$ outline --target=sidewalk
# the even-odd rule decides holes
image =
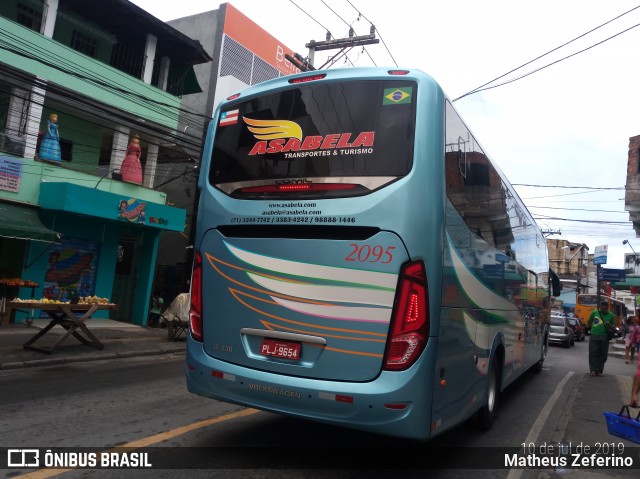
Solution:
[[[145,327],[106,319],[90,319],[85,323],[89,329],[104,345],[104,349],[100,350],[84,345],[71,335],[49,354],[24,349],[23,345],[49,323],[49,319],[36,319],[30,328],[23,323],[0,326],[0,370],[57,365],[83,361],[90,361],[185,352],[185,339],[184,334],[177,340],[169,340],[166,329]],[[40,347],[47,347],[55,343],[66,331],[60,326],[56,326],[32,345]]]

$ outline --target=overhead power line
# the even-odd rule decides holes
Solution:
[[[623,225],[628,225],[631,223],[628,221],[620,222],[622,221],[598,220],[574,219],[554,217],[543,215],[533,215],[533,216],[537,221],[538,219],[549,220],[564,221],[585,223],[598,224]]]
[[[523,64],[464,94],[454,99],[454,102],[460,99],[478,92],[499,87],[516,81],[532,74],[555,64],[584,52],[595,47],[632,29],[640,25],[637,24],[595,44],[551,63],[508,81],[495,85],[489,87],[490,84],[556,51],[610,23],[626,15],[639,8],[639,5],[594,28],[555,48]]]
[[[512,183],[512,186],[525,186],[530,187],[553,188],[571,188],[578,189],[601,190],[624,190],[626,187],[599,187],[577,186],[555,185],[546,185],[528,184],[524,184]]]
[[[321,27],[326,31],[330,38],[331,37],[332,37],[330,30],[323,25],[315,18],[298,5],[292,0],[290,0],[291,3],[299,9]]]
[[[628,212],[623,210],[604,210],[596,209],[574,208],[562,208],[558,207],[540,206],[534,206],[528,205],[527,208],[532,209],[552,209],[556,210],[577,211],[600,212],[616,213],[621,214],[628,214]]]
[[[379,37],[385,48],[389,54],[394,63],[397,68],[398,64],[390,51],[379,30],[376,29],[376,33],[377,32]],[[368,22],[373,26],[375,24],[365,16],[350,0],[346,0],[354,9],[360,15]]]

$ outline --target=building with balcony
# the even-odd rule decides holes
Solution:
[[[593,255],[589,255],[589,248],[586,244],[574,243],[566,240],[554,239],[547,239],[547,244],[550,268],[556,272],[560,280],[562,287],[562,294],[558,299],[562,300],[565,309],[571,309],[575,307],[576,301],[576,294],[585,293],[595,293],[597,285],[596,272],[595,267],[593,267]]]
[[[111,319],[146,324],[160,237],[184,235],[187,211],[175,201],[168,186],[193,173],[193,154],[175,145],[183,144],[198,152],[201,142],[201,131],[192,135],[179,129],[179,120],[189,114],[181,109],[181,100],[201,91],[193,67],[212,60],[200,44],[126,0],[104,0],[98,3],[81,0],[4,0],[0,5],[0,277],[29,280],[39,284],[35,289],[3,290],[2,296],[62,298],[91,295],[106,297],[119,305],[111,314]],[[129,148],[133,136],[139,137],[139,150]],[[25,314],[18,313],[9,321],[22,321]],[[49,156],[51,143],[57,156]]]
[[[625,210],[629,212],[629,218],[636,233],[636,237],[640,237],[640,135],[629,138],[627,170],[625,190]]]

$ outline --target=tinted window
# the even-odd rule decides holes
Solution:
[[[561,326],[565,326],[565,319],[560,317],[556,317],[552,316],[550,321],[552,325]]]
[[[456,219],[452,216],[451,209],[447,209],[447,227],[450,234],[454,228],[464,235],[460,228],[463,221],[468,232],[475,236],[473,243],[479,244],[478,240],[490,247],[499,251],[499,262],[503,262],[506,268],[508,259],[513,260],[527,269],[521,273],[528,276],[527,283],[531,290],[539,290],[541,295],[547,287],[548,267],[545,241],[521,199],[480,145],[451,104],[447,101],[445,113],[446,126],[445,137],[445,174],[447,198],[457,213]]]
[[[417,85],[413,82],[395,81],[358,81],[335,83],[309,83],[242,102],[227,108],[216,132],[210,171],[210,182],[217,186],[227,183],[255,184],[256,180],[356,177],[398,177],[408,174],[412,164]]]
[[[597,296],[595,295],[578,295],[578,303],[579,305],[588,306],[596,306],[597,304]]]

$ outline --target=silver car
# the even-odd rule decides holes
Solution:
[[[574,345],[574,329],[566,317],[558,315],[551,315],[550,321],[549,342],[554,343],[560,343],[567,348]]]

